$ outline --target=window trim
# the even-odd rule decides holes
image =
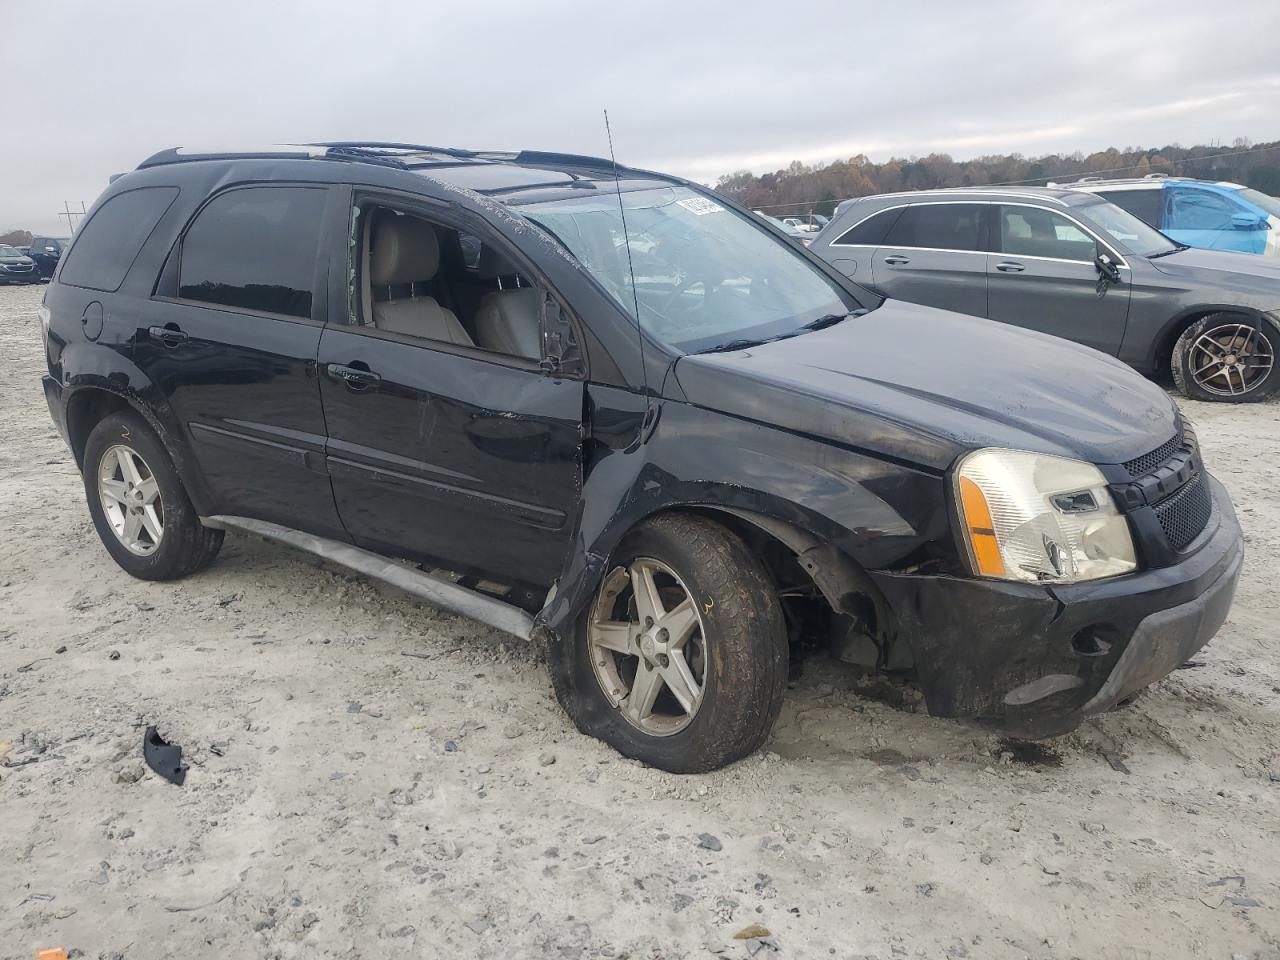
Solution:
[[[328,270],[327,241],[329,237],[328,218],[333,189],[331,184],[311,181],[251,181],[232,185],[208,195],[190,215],[179,234],[161,271],[150,299],[161,303],[205,309],[221,313],[305,324],[320,327],[327,323]],[[308,317],[208,302],[179,296],[183,252],[187,235],[203,213],[214,201],[237,190],[274,189],[310,189],[320,191],[324,197],[325,203],[315,250],[315,264],[311,281],[311,309]]]
[[[359,265],[351,259],[359,256],[359,246],[354,252],[349,244],[350,212],[356,208],[382,206],[431,221],[434,225],[458,232],[468,232],[497,247],[519,268],[533,279],[535,287],[556,300],[573,329],[581,359],[579,372],[570,373],[546,369],[545,344],[540,337],[540,356],[537,360],[483,348],[382,330],[373,325],[354,322],[350,313],[345,276],[342,282],[341,316],[333,318],[333,325],[346,331],[443,353],[482,361],[560,379],[589,380],[589,361],[583,324],[564,296],[559,293],[536,264],[483,218],[470,211],[428,196],[354,184],[347,199],[342,261],[347,271],[355,270],[358,277]]]
[[[922,205],[972,204],[991,206],[999,205],[1028,207],[1064,216],[1091,237],[1116,259],[1116,266],[1121,269],[1130,269],[1127,261],[1114,247],[1099,236],[1096,231],[1063,210],[1052,209],[1041,204],[1024,201],[988,200],[967,200],[925,200],[914,203],[910,202],[882,208],[871,213],[848,228],[853,229],[872,217],[893,209]],[[1000,251],[992,249],[980,250],[961,250],[949,248],[915,247],[901,247],[907,249],[944,253],[1007,256]],[[1077,264],[1085,261],[1056,258],[1007,254],[1020,259]],[[839,244],[832,242],[827,248],[839,246],[850,249],[877,249],[893,246],[885,243],[875,245],[861,244]],[[987,247],[995,246],[992,237],[987,235]]]

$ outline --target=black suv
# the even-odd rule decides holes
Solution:
[[[28,255],[34,260],[41,279],[48,280],[53,276],[63,255],[70,243],[69,239],[35,236],[30,245]]]
[[[82,470],[90,513],[106,548],[128,573],[153,580],[186,576],[213,562],[227,529],[252,532],[312,552],[515,634],[546,642],[555,692],[579,727],[632,756],[673,771],[711,770],[760,746],[778,713],[796,645],[820,638],[869,668],[915,671],[932,714],[975,719],[1032,737],[1062,732],[1166,674],[1213,636],[1229,610],[1242,558],[1241,535],[1226,492],[1203,468],[1194,435],[1166,394],[1114,359],[1056,338],[870,294],[745,210],[691,183],[593,158],[536,152],[490,153],[393,144],[330,144],[248,154],[159,153],[114,182],[88,215],[44,300],[48,406]]]

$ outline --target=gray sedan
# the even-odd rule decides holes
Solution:
[[[887,297],[959,311],[1064,337],[1113,355],[1151,377],[1171,374],[1180,390],[1196,399],[1236,402],[1262,400],[1280,388],[1276,357],[1280,344],[1280,263],[1244,254],[1190,249],[1173,241],[1116,206],[1086,193],[1043,188],[993,189],[963,188],[861,198],[844,202],[809,248],[855,281]]]

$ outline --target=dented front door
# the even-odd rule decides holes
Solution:
[[[481,359],[441,344],[368,328],[328,327],[321,338],[318,360],[328,440],[326,457],[341,520],[355,542],[365,547],[511,583],[548,586],[560,572],[573,528],[580,490],[583,383],[551,376],[528,364]]]

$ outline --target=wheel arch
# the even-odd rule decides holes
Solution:
[[[1148,367],[1155,374],[1169,374],[1174,346],[1181,335],[1192,325],[1205,317],[1217,314],[1237,315],[1254,320],[1266,318],[1267,314],[1262,310],[1236,304],[1202,304],[1181,311],[1168,321],[1154,341],[1152,351],[1148,359]]]
[[[120,388],[113,378],[85,377],[76,379],[68,390],[64,400],[67,436],[77,467],[84,470],[84,451],[89,436],[99,422],[114,413],[127,411],[140,416],[153,431],[168,454],[188,495],[201,514],[207,513],[208,496],[185,446],[162,416],[139,399],[133,391]]]

